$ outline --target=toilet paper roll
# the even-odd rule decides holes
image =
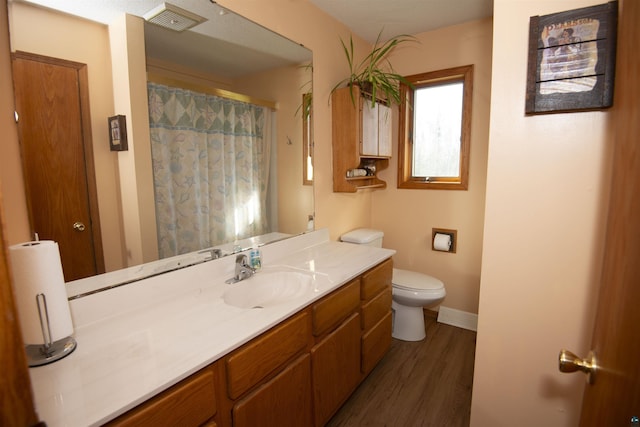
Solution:
[[[436,233],[434,238],[434,242],[433,245],[435,250],[442,251],[450,251],[451,245],[451,236],[448,234]]]
[[[17,309],[21,325],[23,340],[25,345],[41,345],[46,343],[41,327],[36,296],[41,293],[45,295],[52,341],[56,341],[73,335],[73,328],[58,246],[56,242],[45,240],[14,245],[9,247],[11,265],[14,281],[14,290]]]

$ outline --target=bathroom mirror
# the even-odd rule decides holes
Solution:
[[[170,3],[206,18],[205,22],[181,33],[175,33],[144,21],[144,39],[148,75],[159,74],[172,80],[196,82],[196,86],[212,86],[260,99],[267,100],[275,106],[275,132],[271,160],[271,174],[274,184],[271,188],[269,216],[270,230],[261,236],[245,236],[215,245],[221,252],[204,251],[203,255],[196,251],[177,257],[166,258],[137,265],[120,260],[121,269],[109,269],[110,261],[106,262],[108,274],[89,281],[85,279],[73,282],[77,290],[69,294],[86,292],[84,282],[93,291],[102,286],[109,287],[206,260],[219,254],[227,255],[256,243],[265,244],[309,231],[310,217],[314,213],[313,186],[301,183],[303,151],[303,109],[299,108],[303,94],[311,93],[312,52],[304,47],[211,2],[191,0],[175,0]],[[138,2],[86,0],[37,0],[31,1],[13,0],[9,2],[11,50],[30,50],[14,44],[14,32],[29,30],[14,28],[15,22],[23,22],[15,15],[29,8],[36,9],[40,15],[50,13],[52,21],[62,13],[108,25],[111,20],[125,13],[144,19],[145,14],[164,2],[157,0],[143,0]],[[289,94],[281,82],[269,83],[269,77],[278,75],[282,70],[297,76]],[[119,217],[112,220],[120,223],[119,229],[123,234],[129,213],[121,211]],[[77,36],[77,44],[90,43],[91,37]],[[108,162],[117,162],[116,153],[107,152]],[[123,58],[110,58],[114,70]],[[45,37],[53,33],[41,28],[39,32]],[[35,53],[56,57],[55,53]],[[107,123],[107,116],[98,120]],[[101,222],[107,220],[101,212]],[[122,243],[125,256],[128,250]],[[112,176],[113,181],[118,181],[118,176]],[[95,150],[94,157],[102,154]]]

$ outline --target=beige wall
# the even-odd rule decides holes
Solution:
[[[107,271],[122,268],[122,243],[120,230],[119,197],[117,181],[117,155],[109,151],[107,117],[114,114],[108,29],[103,25],[48,11],[22,3],[11,2],[9,6],[12,51],[19,50],[87,64],[88,72],[92,135],[102,236],[105,264]],[[20,205],[18,197],[9,190],[5,193],[5,197],[16,202],[4,204],[7,208],[7,232],[10,244],[17,243],[31,238],[21,230],[20,220],[26,218],[25,214],[19,213],[13,214]],[[10,179],[13,183],[22,183],[22,170],[14,170]]]
[[[588,351],[600,264],[609,177],[610,143],[606,135],[607,112],[587,112],[524,117],[529,17],[558,12],[601,3],[597,0],[553,1],[541,2],[534,0],[496,0],[494,4],[494,30],[489,157],[479,315],[471,422],[473,427],[528,426],[577,426],[585,377],[558,373],[557,360],[559,349],[566,348],[584,356]]]
[[[150,138],[144,36],[144,22],[142,18],[123,14],[109,25],[109,38],[112,58],[116,58],[113,69],[113,83],[114,111],[127,117],[128,150],[117,153],[122,209],[126,214],[123,219],[123,226],[126,251],[126,266],[132,266],[158,259],[158,251]]]
[[[397,250],[394,260],[396,267],[425,273],[439,278],[445,283],[447,294],[442,306],[477,314],[481,263],[489,125],[489,107],[491,79],[492,20],[484,19],[416,35],[419,42],[404,46],[392,55],[391,60],[396,71],[403,75],[409,75],[472,64],[474,69],[469,187],[467,191],[397,189],[397,126],[394,126],[393,151],[394,155],[389,168],[379,175],[387,182],[387,190],[374,192],[372,198],[372,226],[385,232],[384,246]],[[455,254],[431,250],[431,228],[455,229],[458,233],[457,249]],[[398,123],[396,113],[394,123]]]

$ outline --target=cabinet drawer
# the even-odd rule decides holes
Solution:
[[[388,350],[391,343],[392,333],[392,313],[390,312],[385,316],[369,331],[362,335],[362,373],[368,374]]]
[[[214,383],[214,373],[210,367],[186,379],[127,413],[107,424],[109,426],[173,426],[177,425],[184,426],[200,426],[212,418],[217,413]]]
[[[235,352],[230,356],[226,358],[226,365],[228,394],[231,399],[235,399],[251,388],[284,363],[307,346],[311,332],[310,328],[309,313],[305,311],[258,337]]]
[[[356,279],[326,297],[314,305],[312,310],[313,316],[313,335],[318,336],[328,331],[333,327],[337,326],[340,322],[346,318],[357,309],[360,302],[360,280]]]
[[[233,427],[245,427],[266,426],[289,427],[312,426],[312,418],[311,387],[310,372],[310,354],[304,354],[289,365],[280,373],[236,403],[232,409]]]
[[[392,290],[388,288],[362,305],[362,311],[361,326],[363,331],[367,331],[378,322],[387,314],[390,312],[392,303]]]
[[[369,300],[387,287],[391,288],[393,269],[393,264],[392,259],[388,259],[366,273],[362,276],[361,297],[362,300]]]

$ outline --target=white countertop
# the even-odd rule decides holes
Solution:
[[[199,264],[70,301],[77,348],[72,354],[54,363],[29,369],[38,417],[50,427],[100,425],[120,415],[213,362],[377,264],[393,255],[395,251],[329,241],[327,230],[320,230],[266,246],[262,250],[263,268],[260,272],[291,270],[314,274],[313,291],[275,306],[258,309],[241,309],[225,304],[221,296],[231,285],[223,283],[233,275],[235,257],[231,256]]]

